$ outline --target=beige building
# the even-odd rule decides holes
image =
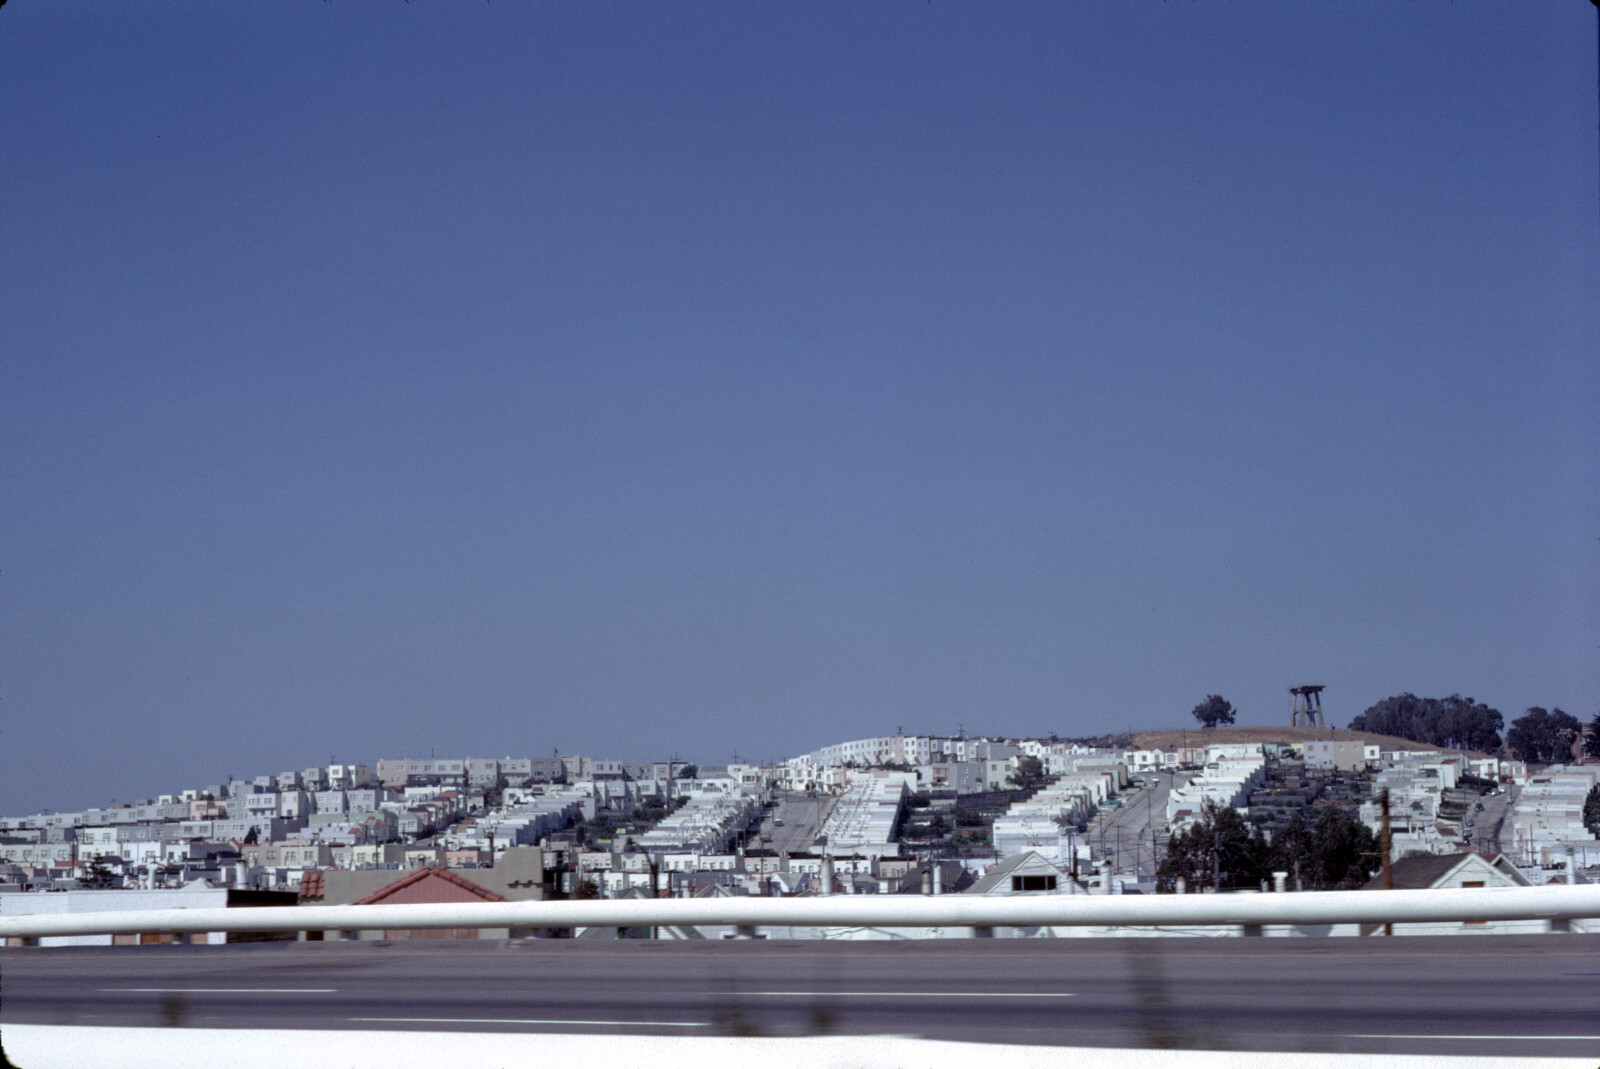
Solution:
[[[1368,767],[1367,748],[1363,740],[1314,740],[1303,743],[1303,758],[1308,767],[1333,768],[1340,771],[1355,771]]]

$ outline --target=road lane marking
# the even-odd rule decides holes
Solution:
[[[198,994],[221,993],[262,994],[285,993],[335,993],[339,989],[325,988],[210,988],[168,987],[106,987],[98,990],[106,992],[147,993],[189,993]]]
[[[991,998],[1061,998],[1076,997],[1076,993],[1003,992],[905,991],[736,991],[716,992],[715,994],[727,996],[747,995],[754,996],[837,997],[924,997]]]
[[[411,1017],[353,1017],[346,1020],[356,1022],[496,1024],[547,1025],[597,1026],[604,1027],[680,1027],[684,1028],[707,1027],[707,1022],[607,1020],[535,1019],[498,1019]]]

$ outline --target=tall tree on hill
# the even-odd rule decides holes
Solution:
[[[1214,728],[1220,724],[1233,724],[1235,719],[1235,708],[1227,701],[1219,695],[1210,695],[1193,709],[1193,715],[1201,724],[1204,729]]]
[[[1380,701],[1352,720],[1348,728],[1353,731],[1367,731],[1409,739],[1429,745],[1491,752],[1499,748],[1503,717],[1499,712],[1471,698],[1454,694],[1445,699],[1419,698],[1409,692]]]
[[[1586,756],[1600,760],[1600,712],[1589,722],[1584,740],[1583,750]]]
[[[1507,745],[1515,755],[1532,764],[1552,764],[1565,762],[1571,759],[1571,744],[1582,732],[1582,724],[1574,717],[1557,708],[1548,711],[1541,707],[1530,707],[1523,716],[1512,722],[1506,734]]]

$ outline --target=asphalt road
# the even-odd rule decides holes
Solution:
[[[1092,845],[1096,860],[1103,858],[1111,860],[1115,874],[1154,875],[1158,860],[1156,852],[1158,845],[1164,847],[1166,839],[1166,805],[1177,773],[1147,771],[1140,776],[1148,786],[1121,794],[1123,805],[1119,807],[1102,806],[1089,826],[1085,839]],[[1186,774],[1181,774],[1184,782],[1190,777]],[[1152,838],[1152,826],[1157,834]]]
[[[831,795],[820,793],[812,799],[802,792],[779,794],[777,808],[766,817],[761,829],[762,833],[771,837],[771,842],[765,845],[776,851],[810,852],[815,849],[813,844],[835,800]],[[782,819],[784,823],[780,826],[775,824],[775,819]]]
[[[1498,852],[1512,853],[1515,849],[1514,837],[1510,823],[1511,811],[1518,789],[1514,786],[1506,786],[1499,795],[1489,794],[1478,799],[1486,807],[1481,812],[1469,808],[1465,819],[1474,819],[1475,826],[1467,831],[1473,841],[1474,849],[1492,855]]]
[[[1337,939],[1100,939],[878,942],[665,942],[501,941],[0,950],[0,1038],[7,1024],[352,1029],[651,1035],[900,1035],[1006,1044],[1258,1051],[1570,1056],[1600,1056],[1600,935]]]

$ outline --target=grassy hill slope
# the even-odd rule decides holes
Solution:
[[[1360,740],[1389,749],[1406,749],[1419,750],[1432,748],[1420,742],[1372,732],[1353,732],[1349,730],[1284,726],[1278,727],[1234,725],[1207,729],[1172,730],[1135,732],[1131,737],[1134,746],[1145,749],[1217,743],[1252,742],[1269,742],[1292,743],[1316,740]],[[1477,756],[1491,756],[1474,751],[1461,751]]]

